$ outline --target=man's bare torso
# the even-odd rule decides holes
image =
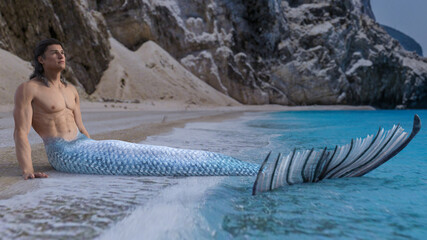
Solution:
[[[40,82],[35,80],[32,80],[28,82],[35,91],[33,100],[31,104],[33,109],[32,126],[35,131],[43,138],[55,137],[59,137],[67,140],[71,140],[75,138],[78,130],[73,112],[76,107],[76,95],[75,88],[69,84],[66,86],[61,83],[59,86],[53,86],[47,87]]]
[[[34,51],[35,65],[35,70],[30,81],[22,83],[17,89],[15,93],[15,105],[13,113],[15,123],[14,134],[13,134],[17,159],[22,171],[24,179],[49,177],[44,172],[34,172],[31,155],[31,148],[28,138],[31,127],[44,139],[51,138],[62,138],[66,140],[71,140],[76,138],[78,131],[90,138],[89,134],[83,124],[80,109],[80,100],[77,92],[74,86],[67,84],[61,80],[61,73],[66,67],[66,62],[65,53],[61,43],[54,39],[47,39],[40,42]]]

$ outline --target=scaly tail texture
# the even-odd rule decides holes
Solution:
[[[45,147],[49,162],[56,170],[64,172],[86,174],[117,175],[165,176],[217,176],[256,175],[260,165],[241,161],[226,155],[206,151],[179,149],[161,146],[138,144],[115,140],[107,140],[99,141],[88,139],[84,134],[79,134],[75,140],[67,141],[60,138],[51,138],[45,140]]]
[[[294,151],[284,157],[279,153],[277,157],[270,161],[270,152],[264,161],[259,171],[253,187],[253,195],[266,191],[270,191],[281,186],[307,182],[317,182],[325,179],[362,176],[376,168],[390,159],[406,147],[409,143],[419,131],[421,127],[421,122],[419,116],[415,114],[412,133],[408,136],[398,124],[388,131],[380,128],[375,136],[369,135],[363,139],[352,140],[351,143],[343,146],[336,146],[333,151],[325,148],[321,151],[308,150],[302,151]]]

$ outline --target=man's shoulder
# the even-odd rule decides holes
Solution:
[[[27,81],[22,83],[18,86],[18,87],[15,92],[15,102],[24,100],[32,99],[34,96],[37,90],[37,86],[35,82],[30,80]]]
[[[21,84],[21,85],[25,85],[27,87],[31,87],[33,89],[38,88],[43,86],[45,85],[36,78],[38,77],[35,77],[31,79]]]
[[[31,79],[27,81],[22,83],[18,86],[17,91],[24,91],[26,92],[35,90],[35,87],[39,87],[38,86],[37,80]]]
[[[78,94],[78,92],[76,88],[72,83],[71,85],[68,81],[66,87],[66,88],[70,91],[74,93],[74,94]]]
[[[69,88],[74,91],[76,91],[76,87],[72,84],[69,82],[67,82],[67,86],[66,84],[67,88]]]
[[[16,92],[17,95],[32,96],[36,96],[40,89],[44,87],[44,84],[39,81],[35,78],[33,78],[29,80],[20,84],[17,89]]]

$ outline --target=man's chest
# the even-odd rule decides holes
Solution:
[[[50,88],[39,91],[37,95],[34,99],[34,103],[33,104],[47,112],[56,112],[61,111],[67,108],[67,109],[74,110],[76,104],[75,101],[75,97],[74,93],[70,90],[66,88],[58,89]]]

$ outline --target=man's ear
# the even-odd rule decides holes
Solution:
[[[38,56],[38,58],[37,58],[39,62],[39,63],[43,64],[44,59],[43,56]]]

